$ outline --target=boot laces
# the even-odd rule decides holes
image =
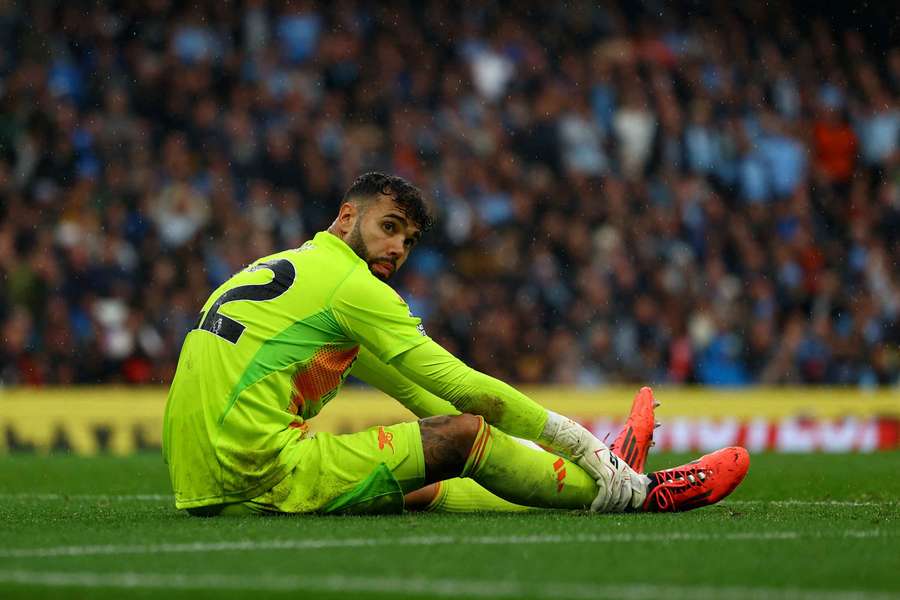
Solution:
[[[653,488],[648,495],[648,499],[654,501],[660,511],[674,510],[676,507],[675,498],[677,494],[693,487],[702,486],[710,476],[707,470],[695,465],[689,465],[673,469],[655,472],[650,475],[655,479]]]

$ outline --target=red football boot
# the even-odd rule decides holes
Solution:
[[[741,447],[726,447],[681,466],[655,472],[649,474],[650,482],[648,493],[643,505],[643,510],[651,512],[676,511],[686,511],[716,503],[731,493],[740,483],[748,471],[750,460],[748,451]]]
[[[653,444],[652,439],[654,430],[657,425],[654,419],[654,409],[660,404],[654,400],[653,392],[650,387],[642,387],[636,395],[632,405],[630,414],[623,428],[609,448],[617,457],[623,460],[634,470],[639,473],[643,473],[646,459],[650,448]]]

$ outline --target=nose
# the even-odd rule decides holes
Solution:
[[[388,248],[388,255],[392,258],[398,258],[402,256],[405,250],[404,239],[400,236],[392,238],[391,242]]]

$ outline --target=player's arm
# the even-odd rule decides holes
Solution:
[[[598,453],[608,451],[605,445],[582,426],[541,406],[511,386],[469,367],[429,338],[421,328],[421,321],[411,315],[407,306],[394,290],[371,275],[362,263],[345,280],[332,295],[331,308],[335,319],[348,336],[370,351],[378,360],[394,367],[401,374],[430,393],[449,402],[459,411],[482,415],[487,422],[514,436],[538,442],[574,459],[596,476],[600,467]]]
[[[506,383],[471,368],[429,338],[426,342],[399,355],[390,363],[403,375],[414,383],[452,404],[460,412],[482,415],[487,422],[512,435],[535,441],[539,440],[548,419],[548,411],[525,395]]]
[[[352,369],[351,374],[356,377],[397,400],[418,417],[423,418],[440,415],[451,415],[460,413],[450,403],[438,397],[411,381],[400,373],[395,367],[382,362],[366,347],[362,346]]]
[[[635,485],[640,486],[640,476],[613,455],[607,446],[582,426],[563,416],[547,410],[508,384],[470,368],[435,342],[429,339],[396,356],[391,364],[402,374],[425,389],[449,401],[458,410],[483,416],[486,421],[513,436],[540,443],[573,460],[608,493],[600,494],[592,506],[596,510],[605,510],[631,497]]]
[[[419,386],[404,376],[394,367],[380,361],[367,349],[363,345],[353,367],[351,374],[402,403],[407,408],[419,418],[443,415],[456,415],[461,413],[453,405]],[[527,446],[537,449],[542,448],[534,442],[520,438],[514,438]]]

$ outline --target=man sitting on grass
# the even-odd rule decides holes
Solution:
[[[186,337],[166,407],[163,445],[178,508],[199,515],[239,513],[385,513],[410,508],[457,509],[514,509],[521,506],[589,510],[599,512],[686,510],[718,502],[740,483],[750,464],[744,448],[725,448],[686,465],[646,475],[633,470],[626,457],[641,469],[653,427],[652,394],[640,394],[630,421],[614,445],[615,453],[582,426],[541,406],[507,384],[472,369],[430,339],[398,294],[386,282],[404,263],[432,219],[418,189],[399,177],[370,172],[359,177],[346,193],[331,227],[300,247],[261,258],[217,288],[203,307],[196,327]],[[386,425],[347,435],[307,434],[307,424],[336,394],[350,373],[397,399],[420,417],[420,421]],[[530,440],[553,452],[524,445],[520,440]]]

